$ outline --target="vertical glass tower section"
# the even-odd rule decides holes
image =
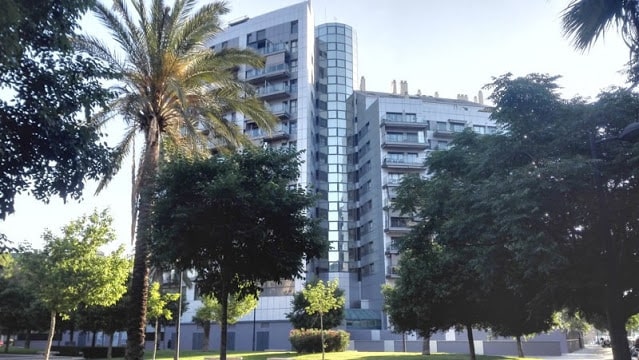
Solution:
[[[318,62],[316,68],[316,140],[317,160],[316,184],[322,199],[318,204],[317,215],[322,219],[330,247],[327,257],[317,272],[320,277],[330,279],[339,278],[341,287],[348,288],[349,271],[352,267],[349,251],[349,182],[352,187],[352,181],[349,177],[349,160],[352,156],[353,149],[352,138],[353,128],[347,119],[346,108],[346,99],[353,93],[354,75],[356,71],[356,61],[355,52],[356,38],[354,32],[350,26],[338,23],[329,23],[317,26],[315,30]]]

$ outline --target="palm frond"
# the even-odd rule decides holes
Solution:
[[[96,196],[98,194],[109,184],[113,177],[119,170],[121,168],[122,162],[130,152],[132,147],[131,146],[137,129],[133,126],[129,126],[125,132],[124,136],[114,149],[114,166],[115,168],[111,175],[103,177],[99,182],[95,192]]]
[[[599,38],[604,36],[606,30],[613,24],[620,25],[624,20],[624,0],[573,0],[562,13],[562,24],[564,36],[572,39],[572,43],[576,48],[584,51],[590,48]]]

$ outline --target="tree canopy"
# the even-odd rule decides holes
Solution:
[[[312,314],[308,313],[305,309],[310,305],[309,300],[305,295],[303,290],[295,293],[292,302],[292,312],[285,314],[295,329],[308,329],[321,328],[319,313]],[[344,305],[343,302],[341,306],[334,308],[323,314],[323,328],[330,329],[340,326],[345,317]],[[344,290],[338,287],[335,287],[331,297],[337,299],[344,297]],[[314,279],[306,283],[309,285],[314,286],[318,284],[319,279]]]
[[[0,220],[14,212],[15,197],[26,191],[39,200],[48,201],[54,194],[64,198],[80,199],[86,179],[98,179],[111,171],[111,151],[105,142],[97,123],[91,121],[91,115],[100,109],[110,97],[109,92],[102,87],[100,80],[111,76],[109,72],[93,59],[73,51],[70,38],[78,27],[78,19],[94,2],[82,0],[36,0],[27,2],[10,0],[2,0],[0,47],[0,90],[9,96],[0,97]]]
[[[203,327],[204,333],[204,337],[202,347],[202,351],[209,351],[209,338],[212,323],[221,323],[224,317],[223,308],[222,304],[212,295],[203,295],[201,299],[202,305],[196,311],[193,321],[199,326]],[[242,296],[237,294],[229,294],[226,315],[228,324],[234,324],[242,317],[257,307],[258,301],[257,297],[253,295]]]
[[[158,182],[158,192],[153,226],[156,231],[151,244],[154,261],[165,266],[176,266],[178,270],[192,269],[197,272],[196,281],[203,294],[212,294],[225,309],[229,294],[258,295],[261,283],[299,277],[304,272],[304,260],[321,256],[328,247],[320,235],[318,224],[307,216],[306,209],[313,206],[314,198],[307,190],[294,185],[299,175],[299,161],[297,152],[269,149],[253,148],[234,154],[214,156],[208,159],[188,158],[177,159],[165,164]],[[226,320],[221,323],[223,340],[226,332]],[[224,345],[220,352],[225,355]]]
[[[48,343],[45,352],[45,359],[48,359],[55,326],[56,314],[68,315],[82,304],[107,306],[115,304],[126,291],[126,280],[130,270],[130,263],[123,255],[123,248],[121,247],[109,255],[103,255],[101,248],[115,239],[115,234],[111,226],[112,219],[105,211],[100,213],[96,211],[90,215],[84,216],[63,227],[61,237],[50,231],[44,233],[43,238],[45,245],[43,250],[20,256],[21,266],[29,269],[27,280],[35,291],[36,295],[50,312],[51,320]]]
[[[631,289],[639,287],[638,280],[632,275],[639,259],[638,209],[635,205],[639,199],[637,171],[639,145],[621,141],[618,135],[627,125],[635,122],[639,104],[639,96],[625,89],[609,89],[591,104],[579,98],[564,101],[557,93],[556,77],[536,74],[515,78],[508,74],[497,78],[489,85],[495,105],[491,116],[502,129],[496,135],[481,135],[467,131],[455,137],[451,150],[435,152],[427,160],[429,179],[407,178],[400,187],[395,205],[403,212],[414,215],[417,225],[411,233],[400,241],[401,256],[399,285],[408,287],[419,293],[423,287],[428,288],[436,275],[452,274],[436,267],[420,266],[433,257],[439,262],[460,257],[465,265],[461,269],[474,277],[486,289],[481,293],[489,305],[500,301],[517,302],[523,319],[535,320],[519,331],[490,310],[487,324],[513,335],[547,328],[552,321],[546,319],[556,310],[565,308],[577,309],[586,315],[605,317],[612,337],[627,351],[625,321],[638,310],[639,299]],[[442,286],[472,288],[456,272],[442,280],[450,284],[434,284],[432,289]],[[420,318],[417,307],[409,307],[400,319]],[[408,281],[411,276],[425,281]],[[408,328],[419,325],[413,319]],[[424,324],[432,324],[427,317]]]

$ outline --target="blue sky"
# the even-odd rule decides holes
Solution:
[[[437,91],[441,97],[455,98],[458,93],[467,94],[471,100],[492,77],[510,72],[517,76],[535,72],[563,76],[559,81],[564,97],[582,96],[592,98],[609,85],[624,85],[624,78],[619,71],[630,55],[614,28],[589,51],[584,53],[574,50],[561,33],[560,13],[570,1],[566,0],[541,0],[523,1],[501,0],[465,0],[447,1],[425,0],[312,0],[316,24],[327,22],[342,22],[354,27],[358,37],[359,75],[366,77],[366,89],[376,91],[390,91],[391,80],[408,80],[409,93],[432,95]],[[0,222],[0,230],[15,242],[26,240],[41,248],[40,236],[46,228],[56,231],[66,223],[95,209],[110,208],[120,243],[129,245],[130,212],[129,208],[130,186],[130,169],[126,164],[107,189],[97,196],[93,196],[95,184],[88,184],[84,199],[80,204],[74,201],[65,203],[54,198],[48,206],[25,195],[16,199],[16,213],[8,216],[6,222]],[[250,17],[300,2],[296,0],[230,0],[231,13],[224,18],[229,21],[245,15]],[[100,27],[88,17],[83,22],[86,32],[99,35]],[[109,129],[108,141],[114,144],[119,140],[117,126]]]

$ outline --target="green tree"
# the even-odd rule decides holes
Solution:
[[[202,351],[209,351],[209,341],[211,326],[212,323],[221,323],[224,315],[221,303],[214,297],[210,295],[205,295],[201,297],[202,306],[197,309],[193,321],[197,325],[202,327],[204,331],[204,337],[202,347]],[[257,297],[253,295],[249,295],[243,296],[235,294],[229,294],[228,298],[227,313],[227,324],[235,324],[240,318],[248,313],[256,307],[258,303]]]
[[[66,199],[80,199],[87,179],[98,179],[111,171],[111,153],[97,124],[87,119],[110,98],[108,91],[102,88],[100,80],[110,75],[97,61],[73,51],[69,39],[78,27],[78,21],[94,1],[74,0],[37,0],[29,1],[1,0],[0,6],[3,10],[0,16],[0,26],[3,30],[0,36],[0,92],[6,95],[0,101],[0,214],[1,221],[14,211],[15,196],[27,192],[39,200],[48,201],[54,194]],[[7,251],[8,240],[0,233],[0,251]]]
[[[44,249],[22,259],[26,261],[21,266],[30,269],[28,281],[38,286],[33,286],[39,299],[43,301],[50,314],[50,322],[49,335],[45,352],[45,359],[48,360],[56,322],[56,314],[67,315],[78,308],[79,304],[108,306],[115,303],[126,291],[125,281],[130,269],[129,261],[123,257],[123,247],[106,256],[101,254],[101,248],[115,239],[115,233],[111,227],[112,219],[105,211],[99,213],[95,211],[91,215],[85,216],[71,222],[62,228],[62,236],[56,236],[50,231],[43,233]]]
[[[293,309],[292,312],[286,314],[286,316],[292,324],[295,329],[305,329],[320,328],[319,314],[310,315],[306,312],[306,308],[309,304],[308,300],[305,296],[303,291],[299,291],[294,294],[292,302]],[[345,317],[344,308],[344,304],[341,307],[333,309],[323,315],[323,323],[325,328],[330,329],[341,325]],[[344,298],[344,290],[336,286],[334,294],[330,295],[335,298]],[[311,286],[315,286],[319,279],[314,279],[308,282]]]
[[[241,65],[263,66],[264,60],[254,52],[231,49],[216,51],[208,47],[208,42],[221,31],[221,16],[229,12],[226,3],[218,1],[207,3],[196,9],[196,0],[175,0],[171,7],[162,0],[132,0],[132,8],[128,7],[125,0],[114,0],[112,10],[98,2],[93,13],[100,19],[120,47],[119,52],[111,51],[99,37],[80,36],[76,43],[79,49],[88,52],[110,65],[118,75],[117,98],[100,118],[105,121],[115,115],[121,115],[129,125],[122,141],[116,149],[116,158],[119,167],[124,156],[134,149],[133,142],[138,131],[144,139],[141,158],[133,186],[133,229],[137,224],[132,284],[126,359],[143,359],[149,272],[148,247],[153,230],[151,220],[157,173],[159,168],[161,143],[167,139],[179,149],[204,150],[211,140],[231,146],[247,142],[240,129],[228,116],[231,112],[239,112],[257,122],[259,126],[268,129],[275,119],[258,98],[250,85],[238,79],[236,72]],[[101,186],[109,182],[107,176]]]
[[[160,319],[172,320],[173,315],[172,311],[168,308],[168,304],[173,301],[176,301],[180,299],[180,293],[161,293],[160,288],[160,283],[155,282],[150,285],[147,308],[147,315],[148,319],[154,321],[155,334],[154,339],[154,344],[153,359],[155,360],[157,349],[159,334]]]
[[[322,255],[328,246],[320,234],[317,222],[309,218],[305,211],[314,204],[314,197],[302,188],[291,186],[299,177],[299,155],[292,151],[252,148],[236,154],[218,155],[208,159],[182,158],[165,164],[159,179],[158,196],[154,214],[154,234],[151,245],[154,261],[160,265],[168,266],[173,264],[180,270],[192,269],[197,273],[196,281],[203,294],[213,295],[222,305],[220,357],[225,360],[226,355],[228,294],[247,295],[258,295],[262,282],[294,278],[304,272],[304,260]]]
[[[308,301],[305,311],[310,315],[319,314],[322,349],[322,360],[325,356],[324,325],[323,320],[324,315],[335,309],[338,309],[344,306],[345,300],[344,296],[336,297],[334,295],[339,285],[337,279],[328,282],[325,284],[321,279],[313,284],[307,284],[302,291],[304,296]]]
[[[617,27],[630,51],[630,59],[627,65],[628,69],[629,80],[635,85],[639,80],[639,8],[636,0],[572,0],[562,13],[563,32],[566,37],[571,38],[575,48],[584,51],[590,48],[611,27]]]
[[[492,85],[495,106],[492,117],[504,131],[493,135],[481,135],[465,132],[455,138],[451,150],[444,152],[435,152],[428,160],[430,180],[413,179],[400,187],[397,200],[403,212],[416,212],[418,221],[413,234],[422,238],[421,247],[408,246],[409,256],[420,257],[420,251],[434,244],[442,245],[453,254],[467,252],[468,269],[474,269],[478,280],[489,289],[489,296],[498,296],[505,289],[538,289],[523,297],[528,313],[544,317],[554,309],[578,309],[590,318],[596,315],[606,317],[616,359],[625,359],[628,351],[624,325],[628,317],[636,312],[639,298],[632,295],[636,282],[631,275],[636,264],[635,255],[639,249],[637,214],[639,210],[633,204],[639,200],[637,172],[638,145],[619,141],[618,135],[629,124],[635,121],[639,105],[639,97],[628,90],[615,89],[602,93],[594,103],[586,103],[582,99],[562,100],[557,93],[556,77],[532,74],[522,78],[513,78],[509,75],[496,78]]]

